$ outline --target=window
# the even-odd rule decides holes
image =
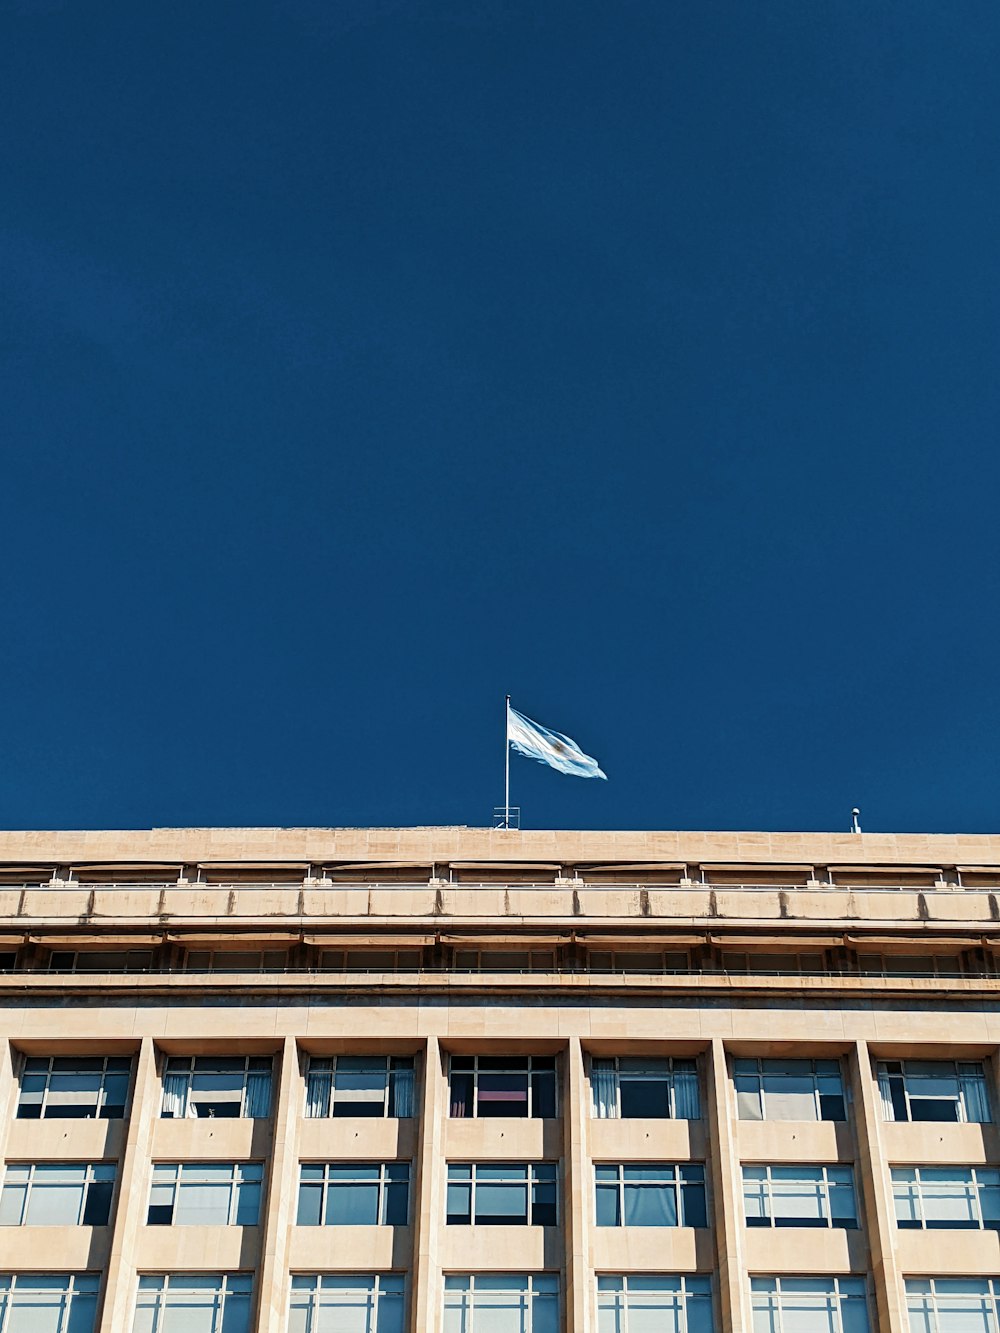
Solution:
[[[383,1163],[315,1164],[301,1163],[297,1223],[301,1226],[375,1225],[406,1226],[408,1218],[410,1165],[407,1161]]]
[[[655,1329],[659,1333],[713,1333],[713,1316],[710,1278],[705,1276],[669,1275],[630,1275],[626,1276],[597,1276],[598,1305],[598,1333],[642,1333]]]
[[[34,1164],[8,1164],[0,1197],[0,1225],[17,1226],[57,1225],[70,1226],[104,1226],[108,1224],[116,1169],[114,1164],[36,1163]]]
[[[915,1168],[892,1168],[891,1173],[897,1225],[904,1229],[932,1229],[955,1228],[1000,1230],[1000,1170],[988,1168],[919,1167]]]
[[[270,1116],[272,1065],[271,1057],[243,1057],[194,1056],[190,1057],[172,1057],[167,1061],[161,1118],[241,1118],[262,1119]]]
[[[131,1071],[131,1057],[29,1057],[25,1061],[20,1083],[20,1092],[17,1118],[92,1118],[117,1119],[124,1118]]]
[[[588,969],[593,972],[636,973],[686,972],[691,970],[689,951],[591,951],[587,954]]]
[[[7,972],[14,972],[17,959],[17,951],[7,952],[0,952],[0,973]]]
[[[743,1166],[744,1217],[748,1226],[797,1227],[838,1227],[852,1229],[858,1225],[852,1167],[848,1166]]]
[[[167,1275],[141,1275],[139,1279],[133,1333],[169,1333],[173,1330],[189,1330],[193,1333],[250,1333],[252,1278],[251,1274],[171,1274]]]
[[[321,970],[340,971],[360,971],[383,972],[420,970],[422,962],[422,949],[402,949],[377,951],[371,950],[323,950],[320,955],[320,966]]]
[[[151,950],[101,951],[55,951],[50,954],[48,970],[62,972],[107,972],[111,973],[142,972],[151,970],[153,956]]]
[[[814,1121],[842,1121],[846,1119],[846,1102],[839,1060],[783,1059],[736,1059],[734,1065],[738,1118],[746,1120]]]
[[[551,950],[523,950],[509,951],[487,950],[456,950],[454,954],[454,967],[459,970],[472,971],[507,971],[512,972],[541,971],[553,971],[555,966],[555,953]]]
[[[194,971],[257,972],[286,970],[288,965],[288,950],[233,950],[220,949],[210,950],[186,951],[184,958],[185,970]]]
[[[722,969],[727,972],[745,974],[817,974],[828,970],[824,953],[809,952],[803,953],[792,952],[771,954],[755,951],[726,952],[721,955]]]
[[[985,1123],[991,1120],[984,1070],[980,1062],[902,1060],[904,1061],[878,1061],[878,1082],[884,1117],[888,1121],[961,1122]]]
[[[703,1227],[707,1225],[704,1166],[699,1165],[644,1164],[646,1165],[599,1165],[595,1167],[596,1189],[596,1214],[598,1226],[668,1226]]]
[[[859,969],[863,974],[872,975],[890,974],[916,977],[925,976],[957,977],[963,974],[961,955],[954,954],[946,955],[906,955],[861,953],[859,957]]]
[[[694,1059],[612,1057],[608,1058],[594,1057],[591,1062],[593,1115],[598,1118],[656,1118],[699,1119],[700,1115],[697,1063]]]
[[[99,1274],[48,1273],[44,1274],[0,1274],[0,1333],[94,1333],[99,1283]]]
[[[147,1225],[167,1225],[253,1226],[258,1224],[262,1184],[262,1165],[258,1163],[194,1163],[172,1164],[156,1163],[153,1167],[153,1180],[147,1219]]]
[[[558,1277],[554,1275],[491,1274],[470,1276],[445,1276],[443,1333],[559,1333],[559,1292]]]
[[[865,1281],[861,1278],[780,1278],[757,1277],[751,1279],[751,1292],[754,1333],[800,1333],[803,1329],[813,1333],[869,1333],[868,1306]]]
[[[450,1163],[448,1167],[447,1220],[448,1225],[520,1225],[557,1226],[557,1166],[553,1163],[484,1165]]]
[[[977,1333],[997,1333],[1000,1328],[998,1305],[1000,1298],[1000,1280],[984,1278],[931,1279],[907,1279],[905,1283],[910,1333],[967,1333],[971,1329]]]
[[[352,1333],[404,1333],[404,1277],[396,1274],[358,1275],[337,1274],[333,1275],[293,1275],[288,1333],[332,1333],[336,1330],[348,1330]]]
[[[306,1085],[306,1118],[340,1117],[387,1117],[408,1118],[413,1116],[414,1082],[414,1057],[378,1056],[341,1056],[326,1058],[310,1057]]]
[[[454,1055],[450,1060],[450,1113],[452,1117],[511,1117],[550,1118],[556,1115],[555,1079],[555,1058],[551,1056],[521,1056],[495,1057]]]

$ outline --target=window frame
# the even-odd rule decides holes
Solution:
[[[159,1119],[270,1119],[273,1114],[275,1097],[274,1056],[201,1054],[197,1055],[169,1055],[163,1066],[161,1082],[162,1090]],[[192,1099],[193,1081],[197,1075],[226,1074],[237,1075],[237,1069],[223,1070],[197,1069],[198,1062],[235,1062],[243,1060],[243,1078],[238,1113],[234,1115],[218,1115],[213,1111],[201,1116],[195,1108],[203,1103]],[[251,1117],[246,1110],[251,1073],[263,1073],[267,1068],[269,1091],[267,1115]],[[172,1095],[168,1087],[168,1078],[185,1078],[182,1115],[177,1116],[167,1112],[167,1098]],[[220,1101],[222,1105],[235,1105],[235,1100],[227,1098]],[[186,1063],[187,1068],[171,1068]]]
[[[875,1072],[884,1120],[888,1123],[994,1123],[994,1099],[989,1092],[989,1080],[982,1060],[921,1060],[918,1056],[900,1059],[877,1059]],[[941,1065],[942,1071],[950,1065],[959,1091],[954,1098],[943,1096],[915,1096],[910,1089],[910,1081],[926,1076],[911,1070],[908,1074],[907,1065]],[[955,1119],[914,1116],[912,1112],[915,1103],[930,1103],[953,1104],[956,1109]],[[982,1120],[970,1120],[966,1086],[968,1082],[976,1083],[985,1105],[986,1118]],[[978,1073],[962,1073],[963,1069],[976,1069]],[[900,1117],[897,1113],[903,1107],[906,1116]],[[893,1112],[891,1117],[885,1115],[890,1106]]]
[[[849,1082],[845,1079],[841,1057],[766,1057],[752,1056],[748,1057],[734,1057],[732,1074],[736,1105],[736,1119],[750,1122],[797,1123],[845,1123],[849,1120],[850,1094]],[[772,1116],[768,1114],[767,1099],[779,1094],[766,1088],[766,1079],[782,1078],[811,1078],[814,1115],[811,1119]],[[761,1114],[756,1117],[745,1117],[740,1114],[740,1097],[754,1095],[750,1089],[740,1087],[740,1080],[755,1080],[757,1104]],[[822,1092],[820,1080],[833,1078],[833,1070],[819,1069],[819,1065],[836,1065],[840,1089],[839,1093]],[[823,1098],[831,1099],[839,1098],[843,1116],[825,1116]],[[786,1065],[791,1063],[809,1065],[808,1076],[805,1071],[785,1073],[775,1068],[766,1069],[765,1066]],[[755,1065],[754,1071],[739,1066]]]
[[[852,1164],[846,1163],[755,1163],[743,1162],[741,1166],[744,1222],[747,1227],[781,1229],[792,1227],[833,1230],[858,1230],[860,1226],[858,1196]],[[814,1182],[804,1175],[800,1177],[803,1183],[818,1184],[823,1210],[822,1218],[808,1219],[794,1216],[782,1217],[774,1212],[774,1170],[818,1173],[818,1179]],[[834,1219],[831,1201],[831,1185],[842,1188],[845,1184],[849,1186],[855,1215],[848,1222]],[[765,1172],[760,1180],[762,1200],[766,1211],[762,1217],[751,1216],[747,1210],[748,1184],[753,1178],[748,1176],[748,1172]],[[846,1173],[847,1181],[831,1181],[831,1172]]]
[[[560,1207],[561,1175],[558,1162],[531,1161],[527,1162],[467,1162],[449,1161],[446,1166],[445,1195],[445,1225],[450,1226],[480,1226],[551,1227],[560,1225],[561,1211]],[[483,1187],[517,1189],[523,1187],[525,1194],[525,1211],[523,1221],[512,1215],[498,1216],[496,1220],[477,1216],[477,1195]],[[457,1216],[452,1220],[451,1202],[453,1188],[468,1190],[468,1220]],[[552,1221],[535,1221],[536,1210],[552,1207]],[[537,1191],[550,1188],[552,1192],[551,1205],[542,1203],[536,1196]],[[484,1171],[496,1174],[483,1180],[479,1174]],[[508,1180],[495,1173],[510,1172]]]
[[[890,1183],[892,1187],[896,1227],[901,1230],[987,1230],[1000,1231],[1000,1209],[996,1219],[988,1220],[984,1217],[983,1192],[992,1188],[1000,1197],[1000,1168],[981,1166],[956,1166],[937,1164],[933,1166],[890,1166]],[[928,1221],[926,1215],[924,1181],[920,1174],[925,1171],[946,1171],[967,1174],[972,1195],[968,1197],[975,1213],[975,1220],[964,1223],[958,1220]],[[918,1220],[901,1219],[899,1214],[900,1192],[896,1186],[909,1186],[907,1193],[918,1215]],[[908,1181],[896,1178],[904,1173],[910,1173],[913,1179]],[[987,1173],[996,1178],[991,1181],[984,1181],[979,1178]]]
[[[950,1333],[948,1323],[942,1319],[939,1304],[939,1293],[943,1298],[955,1284],[967,1288],[972,1284],[981,1284],[986,1290],[980,1293],[956,1292],[951,1294],[967,1296],[977,1295],[979,1302],[979,1311],[988,1314],[991,1333],[1000,1328],[1000,1279],[977,1276],[970,1277],[937,1277],[905,1278],[904,1285],[907,1316],[910,1328],[914,1327],[913,1314],[920,1316],[923,1327],[932,1327],[936,1333]],[[963,1319],[962,1328],[968,1327]]]
[[[525,1315],[522,1326],[524,1333],[545,1333],[545,1326],[559,1329],[562,1310],[562,1292],[558,1273],[530,1271],[526,1272],[483,1273],[444,1273],[443,1317],[442,1324],[447,1329],[449,1310],[458,1309],[462,1318],[462,1326],[466,1333],[481,1333],[476,1327],[477,1295],[500,1291],[517,1292],[521,1298],[519,1308]],[[543,1311],[539,1311],[539,1305],[544,1301],[546,1305]],[[543,1324],[542,1330],[536,1329],[536,1323]],[[513,1282],[520,1282],[521,1286],[514,1286]],[[550,1320],[549,1315],[554,1312],[554,1318]]]
[[[411,1188],[412,1166],[409,1160],[360,1161],[304,1161],[299,1163],[296,1215],[296,1226],[316,1227],[367,1226],[408,1226],[411,1219],[412,1192]],[[353,1185],[375,1186],[377,1193],[375,1222],[339,1222],[326,1220],[331,1192],[336,1189],[348,1189]],[[401,1186],[405,1185],[406,1204],[404,1220],[400,1222],[387,1221],[392,1192]],[[318,1190],[319,1198],[319,1222],[302,1221],[304,1189]],[[331,1172],[336,1169],[345,1170],[378,1170],[378,1180],[358,1178],[331,1179]],[[310,1171],[322,1171],[322,1177],[307,1179],[305,1172]],[[398,1174],[393,1178],[393,1168]]]
[[[412,1119],[415,1108],[416,1074],[416,1058],[412,1056],[385,1055],[361,1056],[345,1053],[326,1056],[309,1054],[305,1072],[305,1089],[304,1118],[313,1120],[362,1118],[369,1119]],[[364,1114],[357,1111],[336,1113],[337,1071],[338,1061],[344,1060],[369,1061],[374,1071],[380,1062],[384,1063],[385,1079],[381,1114]],[[326,1107],[325,1113],[317,1115],[311,1111],[311,1080],[313,1075],[329,1074],[329,1087],[323,1096]],[[411,1114],[407,1116],[397,1114],[394,1108],[398,1103],[401,1085],[406,1081],[400,1076],[408,1076]],[[345,1100],[343,1104],[351,1107],[366,1104],[358,1101]],[[319,1067],[324,1064],[329,1065],[329,1071]]]
[[[23,1055],[18,1078],[18,1097],[15,1119],[97,1119],[114,1120],[127,1118],[130,1108],[134,1070],[134,1056],[85,1056],[61,1055],[39,1056]],[[95,1094],[94,1113],[78,1115],[46,1114],[51,1105],[66,1106],[72,1103],[51,1102],[53,1077],[88,1077],[99,1074],[99,1084]],[[24,1080],[43,1078],[43,1072],[30,1066],[43,1061],[46,1065],[41,1099],[36,1103],[27,1103],[29,1107],[37,1104],[40,1112],[37,1116],[24,1114]],[[106,1099],[109,1076],[114,1079],[125,1079],[124,1101],[109,1105]],[[84,1063],[92,1063],[100,1060],[101,1070],[82,1070],[78,1067]],[[54,1069],[56,1062],[76,1064],[77,1069]],[[117,1110],[121,1107],[119,1115],[105,1114],[109,1110]],[[109,1068],[111,1061],[117,1067]]]
[[[703,1119],[704,1111],[699,1059],[695,1056],[604,1056],[590,1055],[588,1059],[588,1070],[591,1088],[590,1103],[592,1119],[660,1119],[693,1121]],[[622,1060],[645,1060],[649,1066],[648,1071],[625,1070],[624,1082],[665,1084],[669,1113],[667,1117],[629,1116],[622,1115]],[[697,1097],[698,1117],[678,1117],[677,1112],[677,1073],[689,1075],[693,1072]],[[614,1115],[599,1116],[596,1073],[611,1074],[614,1081]],[[600,1069],[599,1064],[611,1061],[612,1069]],[[654,1064],[665,1066],[665,1073],[653,1068]]]
[[[0,1222],[0,1226],[20,1227],[29,1226],[108,1226],[110,1222],[118,1165],[114,1162],[28,1162],[8,1161],[4,1170],[0,1196],[0,1218],[4,1210],[5,1197],[21,1192],[20,1216],[18,1221]],[[75,1217],[48,1222],[28,1220],[32,1194],[50,1188],[57,1188],[56,1184],[48,1186],[37,1181],[38,1168],[50,1167],[67,1172],[77,1171],[84,1173],[80,1182],[69,1181],[57,1182],[64,1188],[79,1188],[80,1196]],[[95,1186],[111,1186],[106,1192],[107,1205],[103,1221],[86,1221],[87,1213],[91,1205],[91,1189]],[[25,1171],[29,1174],[23,1183],[10,1180],[11,1171]]]
[[[114,975],[133,973],[148,973],[153,971],[157,951],[153,948],[139,949],[51,950],[45,969],[51,972],[73,974],[103,974]],[[88,967],[80,965],[82,960],[95,957],[106,958],[120,958],[125,961],[122,967]]]
[[[681,1333],[688,1333],[691,1316],[690,1307],[692,1302],[706,1300],[710,1328],[715,1329],[714,1292],[711,1274],[659,1273],[637,1273],[607,1274],[597,1273],[596,1280],[597,1321],[594,1328],[600,1329],[602,1312],[610,1308],[618,1333],[629,1333],[630,1317],[633,1311],[648,1310],[648,1306],[640,1299],[643,1292],[659,1292],[665,1298],[671,1294],[675,1296],[673,1303],[665,1299],[653,1309],[659,1313],[678,1312],[677,1325]],[[644,1286],[644,1284],[662,1281],[663,1287]],[[673,1282],[677,1282],[676,1288],[666,1285]],[[633,1302],[630,1298],[634,1295],[638,1298]],[[602,1293],[608,1294],[602,1301]]]
[[[70,1271],[38,1273],[22,1273],[5,1271],[0,1273],[0,1333],[5,1333],[9,1326],[8,1317],[12,1310],[31,1308],[31,1302],[21,1303],[17,1300],[19,1290],[45,1293],[40,1303],[51,1308],[54,1292],[59,1291],[63,1298],[60,1304],[60,1328],[64,1330],[79,1323],[72,1318],[79,1307],[78,1302],[90,1300],[93,1316],[90,1328],[92,1333],[95,1327],[101,1276],[100,1272]],[[52,1285],[54,1279],[63,1279],[63,1285],[60,1289]]]
[[[556,1055],[516,1055],[506,1056],[449,1054],[448,1071],[448,1085],[449,1119],[557,1119],[560,1115],[559,1084],[559,1063]],[[484,1074],[488,1076],[523,1076],[526,1083],[525,1109],[523,1114],[505,1115],[484,1114],[480,1109],[483,1100],[480,1090],[480,1081]],[[551,1079],[551,1116],[535,1114],[536,1079],[543,1076]],[[463,1079],[471,1079],[471,1114],[456,1114],[457,1099],[453,1081],[456,1074]],[[471,1069],[455,1068],[456,1061],[472,1061]],[[535,1061],[545,1061],[549,1067],[535,1068]],[[494,1067],[481,1068],[482,1061],[493,1061]],[[525,1068],[517,1068],[515,1062],[525,1061]],[[486,1098],[488,1105],[494,1098]],[[463,1104],[469,1104],[467,1095]],[[505,1060],[508,1067],[502,1067]]]
[[[215,1297],[212,1307],[215,1319],[212,1327],[229,1329],[233,1301],[245,1301],[246,1323],[242,1330],[233,1329],[233,1333],[249,1333],[252,1325],[255,1274],[251,1271],[230,1271],[139,1273],[136,1296],[133,1329],[138,1325],[140,1310],[153,1310],[154,1316],[151,1326],[158,1329],[163,1327],[167,1312],[185,1308],[185,1303],[171,1304],[170,1297],[173,1292],[197,1292],[203,1294],[213,1290]],[[144,1293],[155,1293],[155,1300],[144,1299]],[[208,1286],[210,1279],[215,1281],[215,1287]]]
[[[295,1311],[305,1309],[305,1318],[302,1322],[304,1333],[319,1333],[321,1311],[343,1307],[323,1303],[321,1298],[324,1291],[369,1291],[369,1296],[366,1302],[367,1321],[365,1326],[370,1330],[382,1329],[388,1325],[384,1307],[391,1301],[398,1301],[398,1328],[401,1332],[405,1327],[407,1286],[405,1273],[389,1272],[351,1273],[298,1273],[293,1271],[291,1277],[288,1322],[288,1329],[292,1328]],[[372,1284],[366,1288],[345,1286],[349,1282]],[[306,1300],[296,1300],[296,1292],[309,1293]]]
[[[658,1224],[669,1229],[695,1227],[694,1223],[687,1221],[687,1189],[700,1186],[701,1194],[701,1209],[705,1220],[698,1225],[709,1227],[705,1163],[690,1162],[669,1163],[649,1162],[594,1162],[595,1224],[598,1228],[618,1228],[632,1226],[656,1226],[656,1223],[639,1223],[627,1221],[630,1210],[627,1206],[629,1190],[640,1191],[653,1188],[661,1188],[673,1196],[675,1222]],[[616,1222],[604,1222],[600,1220],[600,1202],[602,1193],[609,1196],[613,1190],[616,1194]],[[661,1180],[626,1180],[626,1172],[630,1170],[658,1171],[663,1172]],[[616,1172],[616,1179],[600,1178],[602,1172]],[[685,1172],[691,1173],[691,1179],[685,1179]]]
[[[771,1316],[770,1327],[777,1333],[784,1333],[784,1314],[781,1297],[787,1288],[789,1296],[805,1294],[803,1289],[807,1284],[828,1285],[834,1300],[828,1299],[823,1311],[825,1315],[835,1312],[834,1333],[844,1333],[845,1325],[843,1310],[844,1301],[863,1297],[868,1333],[873,1333],[871,1291],[866,1277],[850,1275],[793,1276],[789,1275],[773,1276],[750,1274],[751,1321],[759,1308],[758,1293],[768,1298],[764,1307]],[[860,1292],[844,1289],[859,1286]]]
[[[259,1226],[264,1190],[264,1163],[260,1161],[222,1161],[176,1162],[154,1161],[152,1165],[149,1199],[147,1206],[146,1226],[169,1227],[197,1225],[214,1226]],[[193,1188],[205,1182],[191,1181],[186,1187],[183,1179],[185,1172],[195,1175],[198,1171],[213,1170],[218,1172],[227,1167],[229,1171],[226,1219],[221,1221],[186,1221],[177,1219],[180,1191]],[[238,1222],[238,1216],[243,1200],[241,1196],[243,1188],[253,1191],[255,1185],[257,1194],[256,1219],[252,1222]],[[153,1209],[169,1206],[155,1201],[156,1190],[164,1190],[169,1186],[172,1192],[170,1204],[171,1216],[163,1220],[153,1217]],[[223,1181],[216,1181],[215,1185],[221,1189]],[[173,1174],[172,1180],[166,1176],[171,1170]],[[251,1174],[246,1172],[256,1172],[256,1178]]]

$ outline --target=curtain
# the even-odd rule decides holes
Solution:
[[[591,1076],[594,1117],[603,1119],[618,1118],[617,1106],[618,1080],[614,1059],[595,1058],[592,1062]]]
[[[188,1078],[186,1073],[176,1073],[168,1071],[164,1077],[164,1090],[162,1114],[164,1118],[189,1118],[194,1114],[193,1109],[188,1103]]]
[[[332,1070],[327,1066],[311,1064],[308,1069],[306,1091],[306,1118],[326,1118],[329,1114],[330,1098],[332,1083]]]
[[[884,1121],[891,1122],[895,1120],[894,1106],[892,1096],[891,1082],[887,1072],[879,1066],[878,1075],[878,1082]]]
[[[674,1070],[674,1081],[675,1119],[695,1120],[700,1118],[699,1092],[697,1074],[694,1072]]]
[[[979,1071],[967,1072],[960,1065],[960,1085],[966,1121],[973,1123],[987,1123],[991,1120],[985,1080]]]
[[[247,1077],[244,1118],[261,1119],[267,1118],[270,1114],[271,1092],[271,1072],[267,1070],[249,1070]]]
[[[396,1069],[393,1073],[393,1105],[391,1114],[398,1118],[411,1118],[413,1114],[414,1075],[413,1069]]]

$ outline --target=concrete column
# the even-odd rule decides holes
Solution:
[[[283,1333],[287,1326],[290,1291],[289,1263],[290,1231],[296,1213],[298,1185],[297,1134],[303,1102],[297,1043],[294,1037],[286,1036],[282,1049],[272,1121],[272,1145],[259,1281],[257,1333]]]
[[[716,1237],[721,1333],[750,1333],[752,1323],[750,1311],[749,1278],[746,1272],[744,1239],[745,1229],[742,1202],[742,1181],[725,1048],[722,1039],[714,1038],[708,1053],[708,1094],[706,1110],[708,1121],[710,1148],[709,1174],[711,1183],[714,1233]]]
[[[871,1259],[873,1284],[880,1333],[907,1333],[909,1327],[906,1312],[905,1291],[898,1261],[897,1244],[898,1237],[889,1170],[883,1146],[882,1114],[866,1041],[857,1041],[849,1053],[850,1076],[853,1098],[853,1116],[857,1145],[857,1183],[863,1202]]]
[[[1,1040],[0,1045],[0,1167],[5,1157],[10,1124],[15,1115],[18,1095],[18,1085],[15,1067],[15,1055],[9,1040]]]
[[[565,1052],[564,1102],[562,1108],[564,1131],[564,1148],[562,1198],[565,1244],[565,1278],[563,1298],[567,1333],[590,1333],[594,1326],[594,1299],[591,1289],[591,1230],[594,1220],[593,1168],[590,1151],[590,1104],[580,1039],[572,1036]]]
[[[156,1067],[156,1051],[152,1037],[143,1037],[139,1050],[124,1148],[121,1160],[104,1297],[97,1333],[124,1333],[132,1327],[134,1298],[136,1287],[136,1254],[139,1230],[145,1223],[149,1199],[151,1150],[154,1125],[160,1110],[161,1086]]]
[[[424,1054],[418,1155],[414,1184],[417,1206],[409,1308],[409,1327],[412,1333],[436,1333],[440,1327],[443,1289],[438,1247],[440,1228],[444,1225],[446,1165],[444,1161],[444,1119],[447,1114],[447,1082],[442,1054],[437,1037],[430,1036]]]

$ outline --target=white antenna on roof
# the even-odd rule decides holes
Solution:
[[[852,809],[852,823],[851,832],[854,833],[860,834],[862,831],[859,820],[860,820],[860,810],[857,806]]]

